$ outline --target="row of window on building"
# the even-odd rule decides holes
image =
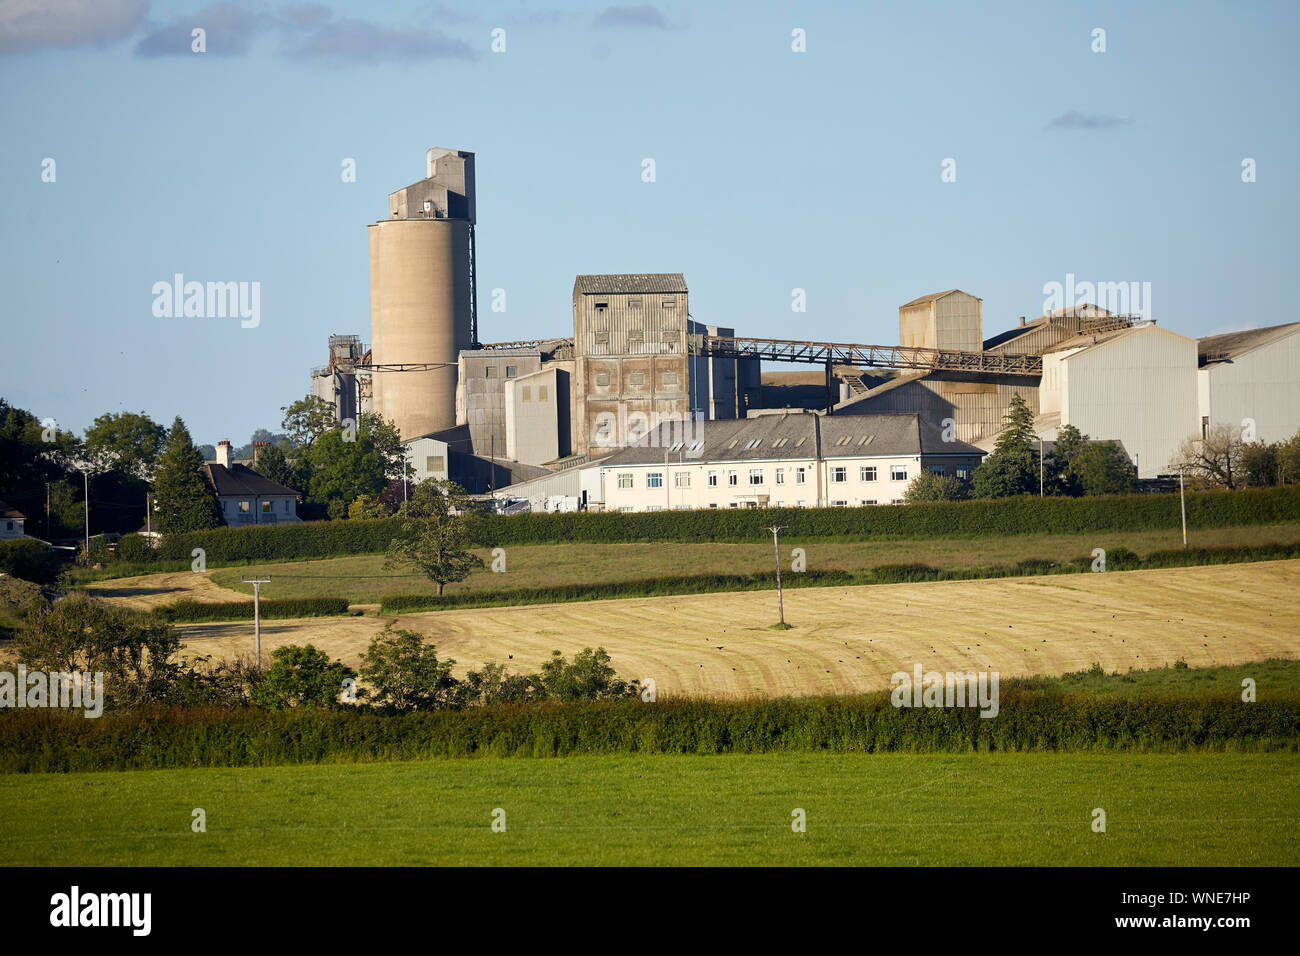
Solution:
[[[806,484],[809,468],[798,466],[793,468],[779,467],[775,469],[775,485],[786,485],[788,472],[793,471],[794,484]],[[880,480],[878,466],[859,466],[858,471],[858,482],[875,482]],[[909,480],[909,471],[906,465],[894,465],[889,467],[889,481],[901,482]],[[833,466],[830,470],[830,482],[838,484],[848,482],[849,470],[848,466]],[[664,488],[664,472],[647,472],[646,477],[646,488]],[[765,484],[765,470],[760,467],[748,470],[748,484],[757,486]],[[635,487],[635,473],[617,473],[617,488],[630,489]],[[675,488],[691,488],[692,475],[688,470],[675,473]],[[734,469],[725,472],[727,486],[739,485],[740,473]],[[720,475],[718,471],[707,471],[707,483],[708,487],[718,487]],[[963,466],[955,469],[956,476],[963,480],[970,480],[971,468]],[[932,465],[929,470],[937,474],[946,474],[946,468],[942,465]]]
[[[756,501],[733,501],[728,504],[729,509],[758,508],[760,504]],[[830,507],[848,507],[851,503],[846,499],[829,501]],[[858,505],[868,506],[880,504],[877,499],[859,499]],[[647,505],[644,510],[648,512],[657,512],[665,510],[663,505]],[[622,506],[617,509],[621,513],[633,513],[637,510],[632,506]],[[691,505],[682,504],[674,506],[672,510],[682,511],[694,509]],[[802,499],[794,502],[794,506],[802,508],[807,506],[807,501]],[[780,508],[786,506],[786,501],[771,501],[772,506]],[[890,500],[890,504],[902,504],[905,499],[895,498]],[[708,503],[707,509],[719,509],[720,505],[716,503]]]
[[[666,388],[676,387],[679,383],[677,372],[673,370],[665,370],[661,376],[662,386]],[[626,378],[626,385],[630,387],[644,386],[646,377],[644,372],[629,372]],[[597,387],[606,388],[611,386],[611,375],[607,372],[598,372],[595,376],[595,383]]]

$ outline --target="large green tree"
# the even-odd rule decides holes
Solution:
[[[1114,441],[1093,441],[1085,444],[1072,455],[1065,474],[1066,481],[1084,495],[1121,494],[1135,492],[1138,486],[1136,470],[1119,443]]]
[[[320,437],[339,427],[334,404],[312,395],[308,395],[281,409],[283,414],[282,425],[284,432],[292,443],[299,448],[306,448],[312,446]]]
[[[200,470],[203,462],[182,419],[178,415],[170,429],[154,475],[155,529],[163,533],[181,533],[218,527],[223,523],[219,503],[214,491]]]
[[[401,710],[425,710],[448,706],[455,698],[458,682],[451,674],[456,661],[449,659],[439,660],[434,645],[424,643],[423,635],[409,630],[394,630],[390,627],[373,639],[367,651],[362,655],[360,673],[371,698],[379,704]]]
[[[399,513],[404,518],[399,531],[390,542],[386,567],[413,566],[437,585],[437,595],[442,596],[446,584],[461,581],[476,567],[483,567],[483,560],[468,549],[469,539],[467,504],[464,489],[452,482],[428,478],[419,484]]]
[[[389,480],[400,471],[401,446],[395,427],[377,416],[367,414],[362,416],[356,428],[335,428],[317,437],[302,456],[304,474],[297,476],[300,481],[305,476],[309,502],[326,510],[331,519],[346,517],[349,506],[361,496],[376,497],[388,486]]]
[[[273,709],[304,707],[324,709],[337,709],[341,705],[340,696],[344,688],[344,679],[356,677],[356,671],[336,660],[331,661],[325,653],[308,644],[304,646],[288,645],[277,648],[272,655],[273,662],[253,689],[254,703]]]
[[[1003,420],[1003,429],[996,441],[994,450],[973,473],[974,494],[978,497],[1004,497],[1037,492],[1039,488],[1039,451],[1034,447],[1037,440],[1033,422],[1033,414],[1024,399],[1018,394],[1012,397]]]
[[[283,446],[272,444],[263,448],[254,465],[253,470],[270,480],[289,487],[297,489],[294,470],[288,461]]]
[[[87,456],[100,464],[104,470],[113,469],[138,479],[148,479],[163,449],[167,434],[166,430],[143,413],[106,413],[96,418],[85,434],[84,444]]]

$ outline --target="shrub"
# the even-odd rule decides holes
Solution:
[[[52,585],[56,583],[63,568],[63,562],[55,551],[43,542],[32,539],[20,539],[0,543],[0,571],[14,577],[40,585]]]
[[[118,562],[132,564],[148,564],[156,562],[158,555],[156,549],[150,545],[149,540],[143,535],[136,533],[130,533],[123,536],[118,542],[116,550],[116,558]]]
[[[253,701],[259,705],[271,709],[282,709],[294,707],[333,709],[341,706],[339,699],[345,679],[356,676],[356,672],[338,661],[331,661],[325,653],[308,644],[304,646],[287,645],[276,648],[272,655],[273,663],[253,689]]]

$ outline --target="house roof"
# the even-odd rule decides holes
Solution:
[[[903,304],[900,308],[906,308],[934,301],[955,293],[960,293],[966,295],[971,295],[959,289],[952,289],[930,294],[922,296]],[[982,300],[977,296],[970,296],[974,298]]]
[[[921,420],[917,413],[824,416],[797,412],[789,414],[763,415],[750,419],[704,421],[689,423],[664,423],[639,442],[612,455],[603,465],[608,466],[663,463],[666,452],[670,462],[679,454],[683,460],[732,462],[797,459],[820,457],[825,459],[909,455],[982,455],[983,451],[965,442],[944,442],[939,427]]]
[[[0,499],[0,518],[13,519],[25,519],[25,515],[20,512],[4,501]]]
[[[650,294],[687,293],[687,287],[682,273],[670,273],[666,274],[623,274],[579,275],[575,277],[574,293],[591,294],[630,294],[645,293]]]
[[[1230,360],[1240,355],[1284,338],[1300,329],[1300,322],[1255,329],[1245,330],[1204,337],[1198,340],[1198,358],[1201,366]]]
[[[296,496],[300,493],[293,489],[264,477],[243,464],[234,463],[229,467],[210,462],[204,464],[203,470],[218,496]]]

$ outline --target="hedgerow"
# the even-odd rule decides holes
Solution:
[[[353,711],[169,709],[108,713],[95,720],[47,709],[15,710],[0,714],[0,772],[63,772],[372,761],[451,757],[552,757],[582,754],[744,754],[778,752],[884,752],[1295,750],[1300,746],[1300,697],[1289,695],[1244,705],[1239,697],[1157,693],[1135,697],[1104,697],[1020,688],[1004,685],[997,717],[985,720],[975,708],[894,708],[887,692],[853,697],[812,697],[746,701],[668,700],[496,706],[391,716]]]
[[[185,599],[154,608],[151,613],[155,616],[172,623],[252,620],[254,616],[254,605],[253,601],[205,602]],[[260,601],[260,616],[265,619],[284,619],[348,614],[349,603],[346,598],[328,597],[306,598],[264,599]]]
[[[917,539],[1167,530],[1180,527],[1179,498],[1175,493],[1072,498],[1027,496],[1001,499],[840,508],[716,509],[627,514],[586,512],[579,513],[476,516],[470,526],[470,544],[481,547],[561,543],[702,542],[749,542],[763,540],[772,524],[784,525],[785,536],[834,540]],[[156,561],[190,561],[195,549],[202,549],[208,565],[382,553],[398,529],[400,518],[386,518],[216,529],[167,537],[153,553]],[[1187,518],[1189,529],[1260,525],[1300,520],[1300,486],[1188,493]]]

